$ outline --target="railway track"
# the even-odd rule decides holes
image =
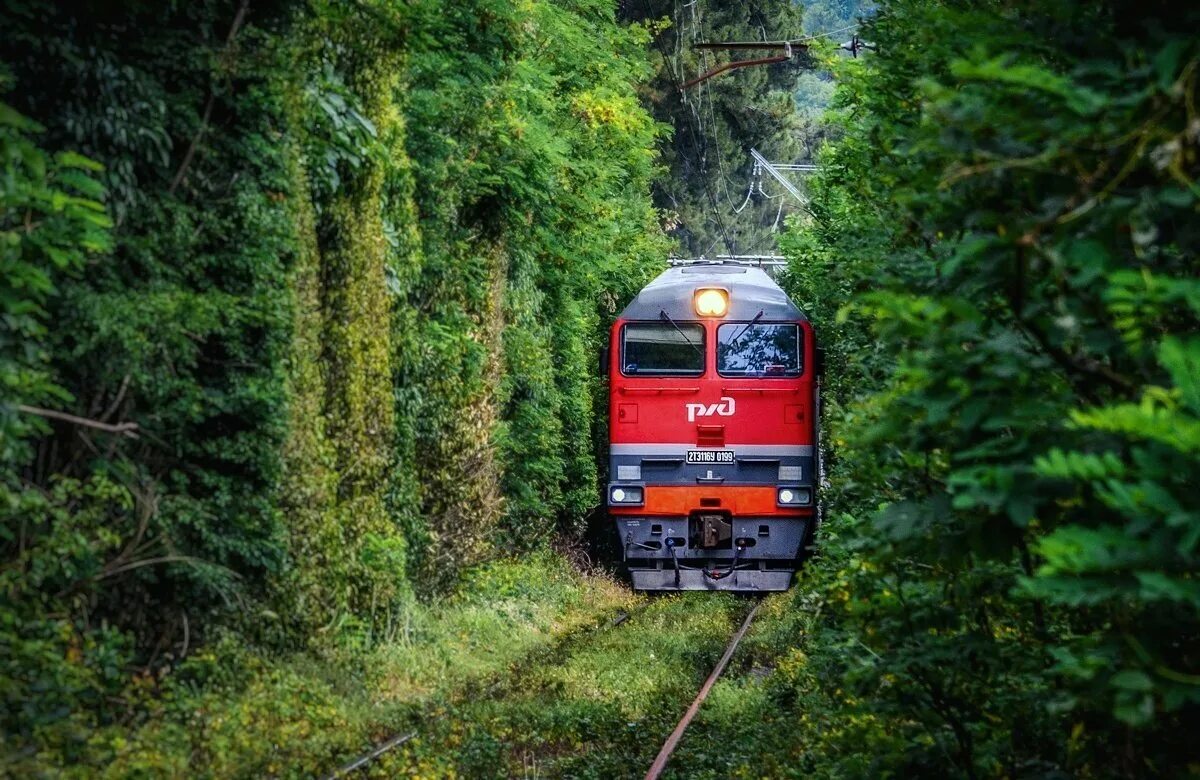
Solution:
[[[572,632],[543,651],[531,654],[520,666],[501,678],[470,689],[461,695],[467,698],[491,698],[503,695],[505,687],[521,676],[522,670],[538,664],[542,664],[603,632],[619,629],[650,602],[644,602],[629,610],[623,610],[610,618]],[[665,769],[681,739],[715,684],[725,670],[757,614],[762,602],[759,598],[744,617],[741,624],[726,646],[723,653],[671,733],[664,742],[645,776],[645,780],[657,780]],[[388,753],[419,736],[421,729],[411,727],[404,729],[343,764],[322,779],[338,780],[352,775]]]
[[[645,780],[658,780],[689,725],[712,688],[723,672],[746,633],[762,603],[760,598],[745,617],[740,627],[729,642],[723,654],[676,726],[663,744],[645,776]]]
[[[494,696],[502,691],[504,685],[513,677],[519,677],[523,669],[532,665],[545,662],[547,658],[568,650],[580,641],[601,631],[615,629],[626,623],[630,617],[645,607],[644,603],[628,610],[622,610],[610,619],[574,631],[541,652],[531,653],[518,668],[498,680],[494,680],[480,689],[470,687],[464,695],[469,697],[477,695]],[[338,780],[352,775],[372,762],[415,738],[419,735],[419,729],[409,728],[395,734],[323,776],[321,780]]]

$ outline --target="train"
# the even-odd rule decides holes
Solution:
[[[615,320],[600,359],[609,387],[609,470],[605,502],[634,589],[645,591],[704,590],[747,591],[785,591],[811,543],[818,525],[820,353],[810,320],[763,269],[739,262],[703,261],[675,264],[643,288]]]

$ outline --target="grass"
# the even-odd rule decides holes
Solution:
[[[430,605],[413,604],[398,621],[390,638],[376,641],[348,635],[345,642],[320,656],[304,653],[263,655],[229,640],[213,642],[176,671],[153,697],[147,692],[148,719],[139,726],[114,726],[91,736],[88,760],[61,773],[79,777],[310,777],[324,774],[396,732],[420,723],[455,700],[508,678],[524,661],[549,655],[570,636],[605,623],[621,610],[633,607],[641,599],[607,576],[578,574],[562,557],[547,554],[519,561],[497,563],[474,572],[457,595]],[[57,775],[35,761],[30,773]]]
[[[394,734],[414,730],[418,736],[371,763],[359,777],[588,778],[641,777],[751,606],[751,600],[729,594],[689,593],[650,597],[636,595],[606,575],[581,575],[563,558],[549,553],[520,561],[496,563],[472,573],[457,595],[429,605],[414,604],[398,617],[385,640],[350,634],[324,653],[261,654],[229,640],[210,643],[159,686],[148,680],[144,723],[115,726],[92,736],[89,760],[64,772],[77,777],[311,777],[323,775]],[[804,593],[796,591],[769,596],[726,672],[704,704],[668,767],[668,778],[798,777],[812,770],[805,747],[802,691],[810,674],[802,651],[804,634],[813,617]],[[611,619],[624,610],[629,619],[615,627]],[[48,760],[27,774],[47,774]]]
[[[549,659],[518,671],[501,689],[488,696],[448,703],[444,709],[425,721],[418,737],[379,763],[377,776],[448,777],[553,777],[598,778],[640,777],[711,669],[749,606],[749,601],[726,594],[686,593],[650,599],[623,624],[598,631]]]
[[[802,590],[769,595],[722,678],[716,684],[680,744],[664,777],[715,780],[719,778],[810,777],[817,773],[807,746],[812,743],[812,727],[804,712],[803,691],[812,683],[803,648],[806,631],[815,617],[811,599]]]

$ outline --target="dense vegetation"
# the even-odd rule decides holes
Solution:
[[[591,356],[615,302],[645,282],[666,251],[649,198],[657,126],[638,105],[634,87],[649,76],[644,30],[617,24],[607,2],[480,3],[66,4],[16,1],[4,4],[2,151],[4,170],[0,438],[1,670],[6,761],[65,761],[106,751],[91,730],[137,716],[139,695],[183,656],[226,631],[264,647],[323,647],[390,636],[417,596],[446,587],[461,569],[503,551],[541,547],[557,528],[572,535],[595,498]]]
[[[790,233],[791,289],[821,327],[831,365],[826,398],[832,444],[832,514],[825,526],[824,557],[808,585],[824,593],[821,618],[804,644],[810,660],[795,680],[808,730],[805,760],[830,775],[1101,776],[1175,775],[1196,761],[1195,728],[1200,719],[1200,591],[1195,580],[1200,544],[1200,336],[1197,97],[1200,72],[1200,15],[1173,2],[896,2],[884,3],[862,33],[878,50],[844,67],[836,101],[843,137],[823,152],[809,223]]]
[[[792,593],[773,597],[688,735],[677,776],[1148,776],[1195,772],[1200,701],[1200,262],[1199,11],[1164,0],[889,0],[610,2],[606,0],[119,3],[5,0],[0,15],[0,776],[315,776],[395,733],[419,727],[422,736],[379,762],[378,774],[639,776],[746,606],[708,593],[645,602],[603,574],[546,548],[578,541],[597,504],[604,393],[591,365],[610,318],[672,252],[769,251],[781,224],[776,201],[746,199],[751,146],[781,161],[819,157],[807,207],[787,221],[785,285],[814,321],[826,350],[827,513],[816,554]],[[728,57],[691,49],[694,39],[792,39],[815,36],[795,62],[727,73],[684,97],[675,84]],[[859,33],[873,48],[856,60],[834,50],[864,13]],[[636,608],[621,632],[604,632],[617,610]]]

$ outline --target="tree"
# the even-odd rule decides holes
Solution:
[[[801,36],[801,6],[782,0],[755,4],[697,1],[674,17],[672,4],[657,0],[625,4],[626,17],[658,24],[654,47],[657,71],[644,96],[656,119],[674,128],[671,137],[661,145],[663,159],[671,174],[656,181],[655,204],[662,210],[669,231],[690,255],[769,251],[775,229],[782,225],[778,200],[763,201],[760,195],[754,208],[737,211],[745,203],[753,166],[749,149],[756,148],[771,160],[795,160],[803,153],[794,131],[797,123],[793,94],[798,72],[810,64],[807,55],[799,51],[791,62],[738,69],[682,91],[680,85],[733,58],[747,58],[745,53],[712,52],[694,48],[695,41],[787,41]]]
[[[1193,586],[1200,515],[1192,490],[1199,464],[1193,444],[1197,308],[1195,138],[1188,134],[1200,54],[1188,14],[1169,4],[1008,2],[987,5],[902,0],[884,5],[862,32],[878,51],[846,66],[837,100],[846,135],[823,154],[811,224],[791,238],[793,288],[801,301],[813,300],[831,350],[835,507],[824,577],[833,614],[823,644],[842,639],[866,652],[824,662],[842,689],[827,691],[834,736],[824,748],[847,772],[980,775],[1067,772],[1073,774],[1169,774],[1195,753],[1186,734],[1200,702],[1200,629]]]

